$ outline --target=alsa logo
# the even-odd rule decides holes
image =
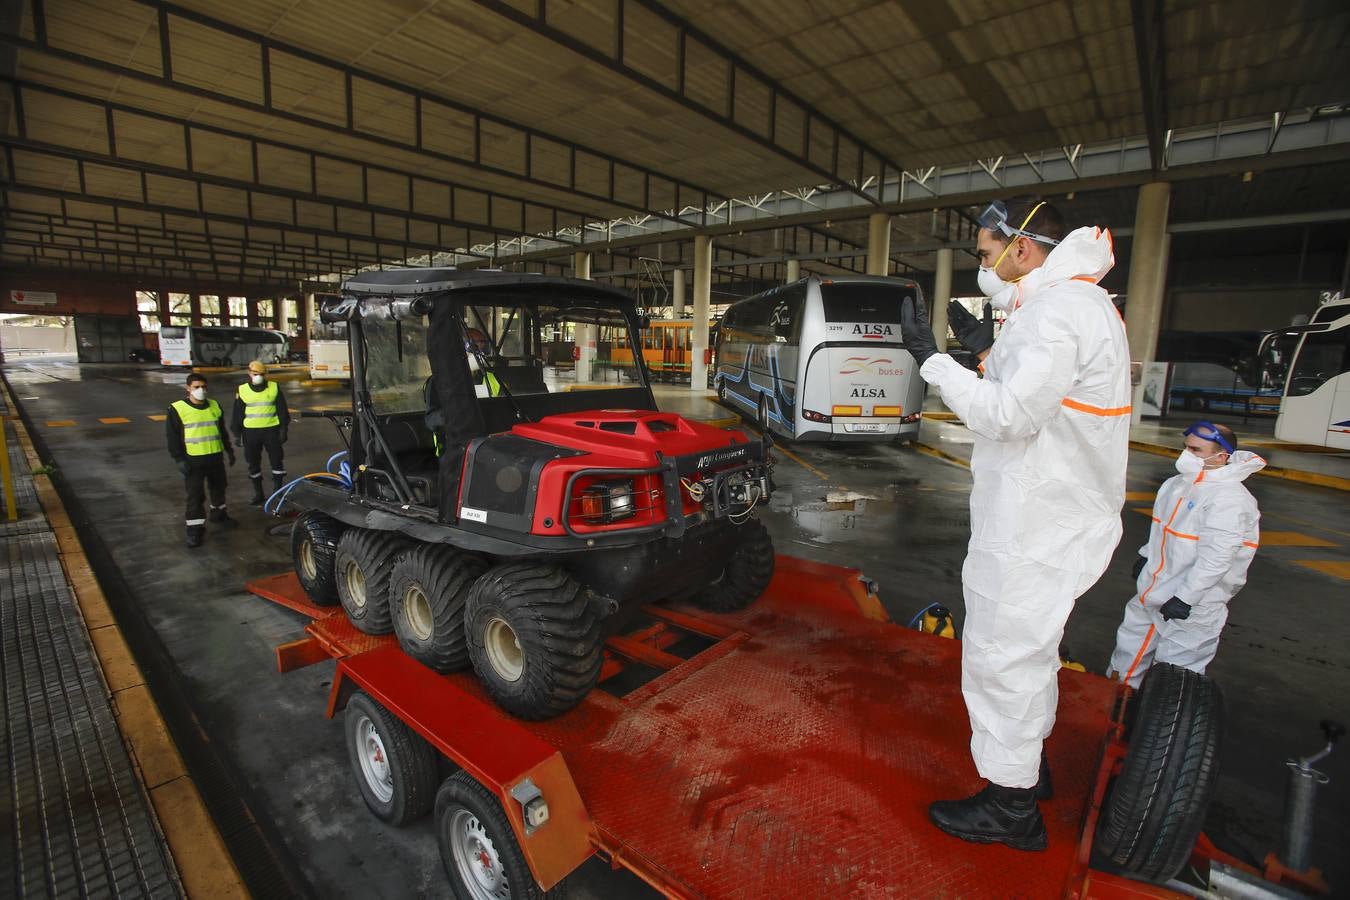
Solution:
[[[851,389],[850,398],[873,398],[882,399],[886,398],[886,393],[884,388],[855,387]]]
[[[891,326],[886,324],[854,324],[852,332],[853,335],[872,339],[876,338],[893,336],[894,333]]]
[[[843,375],[868,374],[882,376],[900,376],[904,374],[903,369],[895,367],[894,360],[886,358],[851,357],[846,359],[838,374]]]

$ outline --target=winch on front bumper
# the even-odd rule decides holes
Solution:
[[[680,485],[690,499],[701,506],[704,513],[711,519],[738,518],[748,514],[760,503],[770,498],[772,461],[767,455],[763,444],[756,441],[674,458],[666,463],[673,466]]]

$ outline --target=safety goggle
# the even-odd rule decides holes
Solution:
[[[1184,431],[1182,436],[1195,436],[1201,439],[1215,443],[1229,453],[1234,453],[1235,449],[1232,445],[1212,423],[1200,421],[1193,424]]]
[[[1044,204],[1043,202],[1037,204],[1018,227],[1014,228],[1008,224],[1008,209],[1002,201],[995,200],[989,204],[977,219],[979,226],[992,232],[998,232],[1009,238],[1020,236],[1052,246],[1057,246],[1060,241],[1025,230],[1026,226]]]

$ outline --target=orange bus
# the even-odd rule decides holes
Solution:
[[[650,319],[649,326],[641,331],[642,355],[653,380],[658,381],[687,381],[691,375],[693,319]],[[625,336],[617,339],[610,353],[615,363],[632,363],[634,353]],[[714,325],[710,321],[710,332]]]

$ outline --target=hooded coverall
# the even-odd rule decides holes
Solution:
[[[931,356],[920,373],[975,435],[972,460],[971,536],[962,574],[966,616],[962,639],[962,687],[972,727],[972,753],[979,775],[1000,786],[1023,789],[1037,785],[1042,744],[1054,725],[1057,703],[1058,648],[1072,604],[1102,575],[1121,536],[1131,390],[1124,323],[1098,282],[1115,263],[1109,232],[1087,227],[1071,233],[1007,294],[1000,296],[1008,316],[982,367],[982,378],[943,353]]]
[[[1163,483],[1154,503],[1149,541],[1138,552],[1148,560],[1137,580],[1137,592],[1127,604],[1111,660],[1111,672],[1120,674],[1132,687],[1138,687],[1147,669],[1156,661],[1175,664],[1202,674],[1215,655],[1228,613],[1228,604],[1246,582],[1246,573],[1259,543],[1259,513],[1257,502],[1242,482],[1266,465],[1265,460],[1249,451],[1237,450],[1221,468],[1203,470],[1195,475],[1179,474]],[[1188,618],[1165,621],[1159,609],[1174,596],[1192,607]]]

